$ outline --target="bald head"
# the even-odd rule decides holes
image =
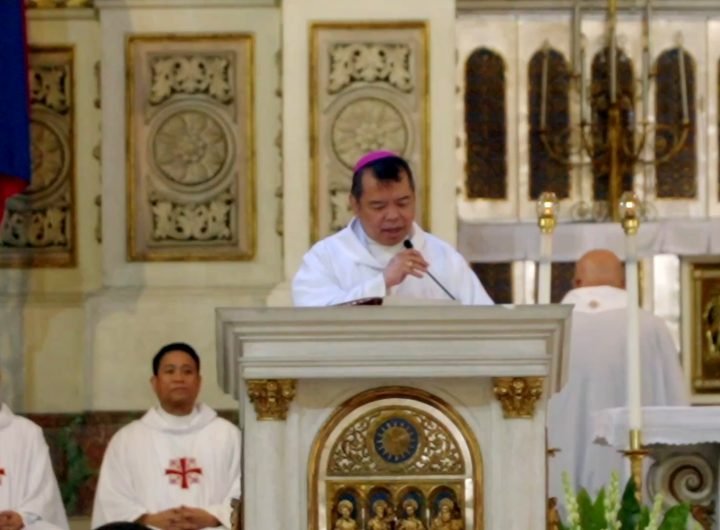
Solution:
[[[623,264],[615,254],[608,250],[600,249],[590,251],[583,255],[576,263],[574,281],[574,287],[609,286],[620,288],[625,288]]]

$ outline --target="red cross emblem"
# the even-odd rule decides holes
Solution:
[[[6,472],[4,468],[0,468],[0,486],[2,483],[2,477],[6,476]]]
[[[176,485],[179,484],[182,489],[189,489],[190,484],[195,484],[200,482],[200,476],[202,473],[202,468],[198,467],[194,458],[170,459],[169,469],[165,469],[165,473],[169,478],[170,484]]]

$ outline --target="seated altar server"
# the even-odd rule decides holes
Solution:
[[[402,158],[389,151],[374,151],[362,157],[355,166],[349,200],[355,216],[345,229],[318,242],[305,254],[301,267],[294,277],[292,288],[294,306],[328,306],[366,298],[392,296],[417,299],[456,300],[465,305],[488,305],[493,303],[467,262],[451,245],[424,231],[415,223],[416,197],[414,179],[408,163]]]
[[[564,502],[561,474],[567,472],[576,491],[584,487],[592,496],[602,487],[609,484],[611,471],[616,471],[622,476],[626,476],[627,461],[615,448],[594,444],[594,413],[607,408],[628,406],[626,369],[627,295],[625,290],[623,265],[614,253],[606,250],[593,250],[584,255],[576,264],[574,287],[562,300],[562,304],[574,304],[567,381],[562,390],[551,397],[548,404],[548,447],[560,449],[549,461],[549,495]],[[645,310],[640,310],[639,326],[642,369],[642,406],[680,406],[688,404],[688,395],[676,347],[664,321]]]
[[[68,530],[68,522],[55,475],[52,468],[48,447],[43,436],[41,428],[26,418],[14,415],[7,405],[0,401],[0,529],[5,530]]]
[[[166,530],[195,530],[212,527],[231,528],[232,499],[240,497],[240,432],[234,425],[218,416],[213,409],[196,401],[201,383],[199,356],[192,347],[181,342],[164,346],[152,360],[153,375],[151,383],[160,404],[152,408],[141,418],[122,428],[110,441],[102,463],[92,516],[92,527],[96,528],[111,522],[126,521]]]

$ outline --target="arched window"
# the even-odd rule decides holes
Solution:
[[[569,150],[569,88],[570,78],[567,62],[561,53],[553,49],[543,49],[534,54],[528,66],[528,93],[529,105],[530,175],[529,198],[534,201],[544,191],[554,192],[558,198],[567,198],[570,193],[570,175],[568,162]],[[544,134],[540,131],[544,128]]]
[[[513,289],[512,266],[512,262],[504,262],[502,263],[471,263],[471,267],[485,288],[491,298],[496,304],[500,304],[504,303],[508,304],[513,303]]]
[[[696,120],[695,89],[695,74],[694,61],[691,55],[686,52],[680,57],[680,48],[673,48],[662,53],[657,60],[656,107],[655,160],[661,162],[656,165],[656,198],[695,198],[697,194],[697,172],[695,124]],[[685,137],[680,126],[684,118],[684,104],[686,109],[689,126]],[[678,151],[673,154],[674,149],[684,136],[684,142]],[[680,64],[684,64],[685,75],[681,76]],[[681,87],[684,80],[685,90]]]
[[[466,174],[467,198],[502,199],[507,198],[506,123],[505,100],[505,65],[501,56],[486,48],[480,48],[473,51],[465,63],[465,128],[467,139]]]
[[[610,55],[609,48],[605,47],[594,56],[592,66],[591,101],[593,130],[592,137],[594,155],[592,160],[593,174],[593,194],[595,200],[609,200],[610,152],[607,147],[609,114],[611,100],[610,91],[609,59]],[[621,146],[619,157],[621,180],[621,190],[631,190],[634,172],[633,155],[635,150],[633,128],[635,124],[635,114],[634,110],[635,92],[632,62],[622,50],[616,49],[616,96],[621,108],[619,139]]]

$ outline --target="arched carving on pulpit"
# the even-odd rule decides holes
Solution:
[[[482,455],[475,436],[460,414],[447,402],[425,391],[407,387],[383,387],[366,391],[353,397],[338,407],[316,435],[310,456],[308,474],[309,510],[309,530],[483,530]]]

